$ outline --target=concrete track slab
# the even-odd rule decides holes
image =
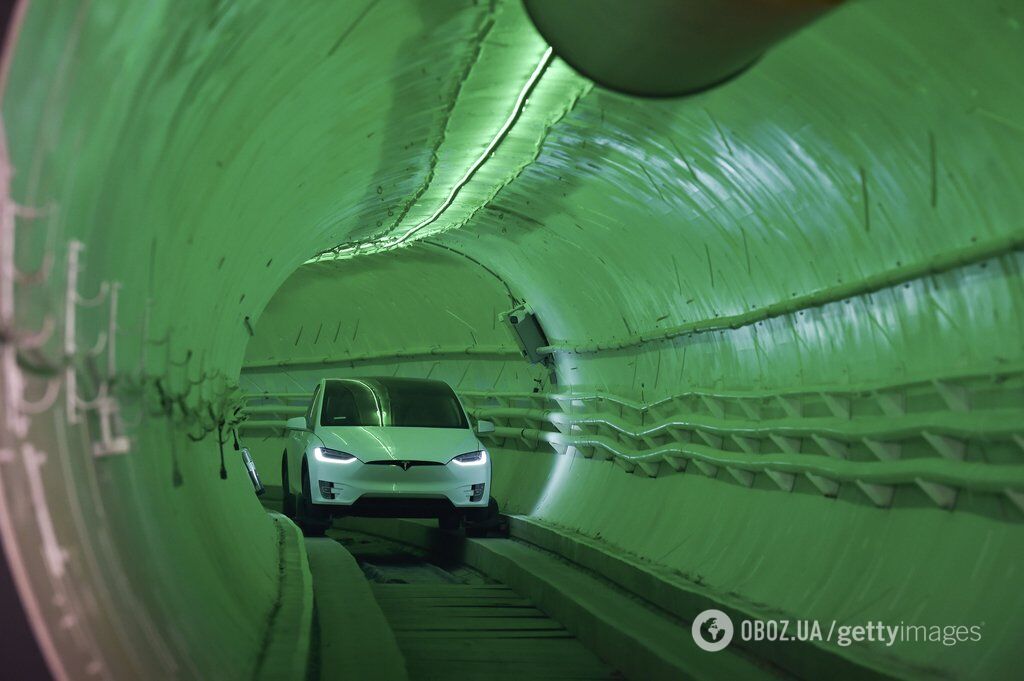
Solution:
[[[313,578],[317,620],[319,647],[314,670],[318,679],[372,679],[380,681],[404,681],[408,678],[403,657],[391,629],[371,591],[363,573],[353,557],[337,542],[324,538],[305,538],[305,545]]]

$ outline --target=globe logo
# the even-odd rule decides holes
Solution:
[[[692,636],[698,647],[709,652],[716,652],[725,648],[732,641],[734,630],[733,623],[727,614],[717,609],[709,609],[702,612],[694,619],[691,629]]]

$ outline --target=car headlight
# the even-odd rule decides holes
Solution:
[[[479,450],[454,457],[450,462],[462,466],[475,466],[487,464],[487,454],[486,450]]]
[[[314,447],[314,454],[317,460],[330,463],[340,463],[347,464],[357,461],[356,457],[348,453],[343,452],[324,447]]]

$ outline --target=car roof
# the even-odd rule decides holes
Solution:
[[[427,386],[437,388],[446,388],[452,391],[452,387],[445,381],[434,379],[429,379],[398,377],[379,377],[372,376],[364,377],[326,378],[324,383],[339,382],[354,382],[359,381],[376,383],[386,388],[410,388],[416,386]]]

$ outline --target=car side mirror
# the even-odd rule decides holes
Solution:
[[[477,433],[482,434],[491,433],[495,432],[495,425],[492,421],[484,420],[478,420],[476,429]]]
[[[286,428],[290,430],[307,430],[307,425],[305,417],[294,417],[287,420],[286,424]]]

